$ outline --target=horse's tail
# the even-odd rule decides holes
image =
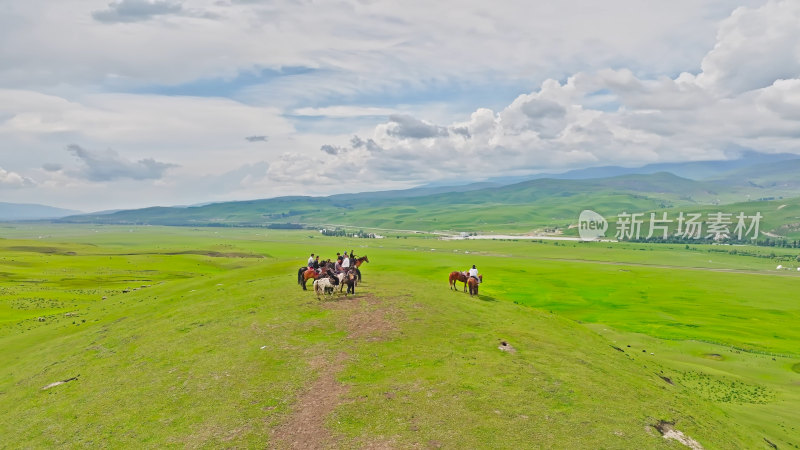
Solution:
[[[304,268],[300,268],[298,271],[298,284],[302,284],[303,282],[303,278]]]

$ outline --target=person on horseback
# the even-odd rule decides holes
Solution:
[[[475,278],[478,282],[480,285],[480,279],[478,273],[478,271],[475,265],[472,265],[472,268],[469,269],[468,272],[469,277]]]
[[[309,258],[308,259],[307,265],[310,269],[311,268],[313,267],[314,259],[315,256],[314,253],[311,253]]]
[[[337,274],[342,272],[343,271],[342,264],[343,259],[340,257],[339,258],[338,257],[334,266],[334,270]]]
[[[351,262],[349,257],[346,253],[343,258],[342,265],[342,267],[344,271],[347,271],[350,267]]]
[[[319,255],[317,255],[314,260],[312,264],[313,264],[313,268],[319,272],[320,266]]]

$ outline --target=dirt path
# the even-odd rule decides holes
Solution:
[[[386,304],[369,293],[348,298],[343,297],[320,304],[320,308],[342,311],[342,326],[348,330],[346,349],[332,357],[318,356],[310,362],[311,367],[319,375],[297,399],[288,418],[272,432],[272,443],[275,448],[287,449],[327,449],[341,446],[340,440],[326,427],[325,423],[328,417],[343,401],[349,390],[348,386],[340,383],[336,380],[337,376],[346,366],[350,353],[354,353],[362,343],[390,339],[392,334],[396,329],[396,322],[400,317],[399,310]]]
[[[314,369],[319,371],[319,376],[303,394],[297,399],[290,418],[274,430],[272,437],[277,448],[306,449],[320,449],[329,448],[336,442],[331,433],[325,426],[325,420],[333,411],[347,392],[348,388],[336,381],[336,376],[343,368],[347,359],[347,354],[339,353],[332,362],[321,357],[312,360],[311,364]]]

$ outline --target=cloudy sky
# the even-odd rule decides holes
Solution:
[[[744,150],[800,153],[800,2],[793,0],[678,0],[659,2],[627,0],[537,2],[330,0],[0,0],[0,201],[40,203],[86,211],[305,194],[310,195],[410,187],[433,182],[453,182],[606,165],[634,166],[657,162],[736,158]]]

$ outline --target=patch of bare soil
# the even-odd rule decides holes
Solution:
[[[325,420],[342,402],[349,388],[336,381],[336,376],[344,367],[347,360],[347,353],[340,353],[332,361],[322,357],[312,358],[311,367],[319,373],[318,377],[298,398],[289,417],[273,431],[272,440],[276,448],[307,449],[320,449],[336,447],[343,444],[325,427]],[[348,339],[372,341],[389,339],[392,333],[397,330],[396,324],[401,314],[399,309],[383,302],[371,294],[360,294],[353,297],[340,297],[335,300],[321,303],[321,308],[346,312],[343,317],[348,334]],[[361,447],[374,449],[393,448],[392,444],[387,442],[361,442]]]
[[[673,439],[694,450],[704,450],[700,443],[674,428],[674,423],[664,421],[660,421],[654,426],[662,435],[665,440]]]
[[[345,353],[340,353],[333,361],[329,361],[322,357],[316,358],[311,362],[313,368],[319,372],[319,376],[312,384],[298,399],[289,418],[273,431],[272,438],[276,448],[304,449],[319,449],[330,448],[335,445],[335,440],[332,434],[325,426],[325,420],[339,404],[343,395],[347,392],[347,386],[338,383],[335,378],[337,373],[342,370],[347,357]]]
[[[516,353],[516,349],[510,344],[506,341],[505,340],[501,340],[498,349],[509,353]]]
[[[348,330],[348,337],[352,339],[362,339],[370,341],[378,341],[390,339],[391,334],[397,330],[396,324],[400,320],[401,312],[395,307],[383,303],[373,296],[369,295],[362,298],[366,304],[349,316],[347,324]]]
[[[371,294],[360,294],[352,297],[336,297],[333,301],[322,303],[321,307],[325,309],[351,312],[345,319],[349,339],[362,339],[370,341],[379,341],[389,339],[392,333],[397,330],[396,324],[401,318],[402,314],[400,310],[390,304],[385,303]]]

